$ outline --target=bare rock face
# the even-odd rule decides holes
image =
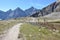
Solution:
[[[42,9],[42,13],[44,15],[42,16],[47,15],[53,12],[54,11],[56,2],[53,3]]]
[[[55,4],[55,7],[54,12],[60,12],[60,2],[59,2]]]
[[[41,10],[39,10],[41,11],[37,13],[32,15],[34,17],[35,14],[37,18],[38,16],[39,18],[39,14],[41,14],[40,17],[41,15],[44,16],[50,14],[53,12],[60,12],[60,0],[57,0],[57,1],[49,5]]]
[[[53,12],[54,11],[56,2],[55,2],[53,3],[50,5],[49,5],[38,12],[35,13],[31,16],[33,17],[37,16],[36,17],[47,15]]]
[[[60,12],[54,12],[50,14],[43,17],[55,19],[60,19]]]

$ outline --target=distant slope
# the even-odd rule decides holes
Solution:
[[[11,12],[7,18],[7,19],[14,18],[25,17],[28,15],[22,10],[23,9],[17,8]]]
[[[29,16],[33,14],[39,10],[33,7],[30,8],[25,10],[25,11],[27,14]]]
[[[55,2],[51,4],[46,7],[45,7],[41,10],[30,16],[35,17],[34,15],[36,14],[36,17],[43,16],[47,15],[53,12],[54,10],[54,6],[56,2]]]
[[[41,10],[39,10],[41,11],[37,13],[37,12],[34,14],[30,16],[35,17],[36,14],[36,17],[39,17],[39,15],[42,16],[44,16],[52,13],[53,12],[60,12],[60,0],[58,3],[57,1],[49,5]],[[40,15],[40,14],[41,14],[42,15]]]
[[[60,19],[60,12],[54,12],[50,14],[43,17],[49,18],[58,19]]]
[[[60,19],[60,2],[56,2],[54,6],[53,13],[49,14],[45,16],[44,17],[56,19]]]
[[[11,9],[6,12],[2,11],[0,11],[0,19],[7,19],[14,18],[27,17],[38,17],[48,15],[52,13],[53,12],[60,12],[60,0],[58,3],[57,1],[51,4],[46,7],[45,6],[42,10],[34,8],[35,7],[32,7],[28,9],[27,9],[24,11],[18,7],[14,10],[11,10]],[[58,13],[57,15],[59,16]]]
[[[30,8],[24,11],[18,7],[14,10],[9,9],[8,11],[4,12],[5,11],[0,11],[0,19],[5,20],[5,19],[18,18],[23,17],[27,17],[33,14],[39,10],[33,7]]]
[[[0,18],[1,20],[5,18],[6,14],[5,16],[5,12],[0,10]]]
[[[6,15],[5,19],[7,19],[10,13],[12,13],[13,10],[9,9],[6,13],[5,11]]]
[[[60,12],[60,2],[56,2],[54,12]]]

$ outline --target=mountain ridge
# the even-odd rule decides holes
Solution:
[[[0,19],[4,20],[7,19],[14,18],[25,17],[29,16],[34,12],[36,11],[34,10],[38,10],[33,7],[29,8],[29,11],[27,8],[26,11],[27,9],[30,13],[27,12],[18,7],[17,8],[13,10],[11,9],[7,10],[9,11],[3,12],[5,11],[0,11]],[[2,16],[2,14],[3,14],[3,15]]]
[[[7,19],[14,18],[27,17],[36,17],[45,16],[51,14],[53,12],[60,12],[60,2],[56,2],[58,1],[54,2],[46,7],[44,7],[44,8],[40,10],[41,9],[37,9],[33,7],[31,7],[25,10],[25,11],[21,9],[18,7],[14,10],[11,10],[11,9],[5,12],[4,11],[0,11],[0,19]]]
[[[38,17],[43,16],[42,17],[46,15],[49,15],[53,13],[53,12],[60,12],[60,0],[58,3],[57,1],[53,3],[44,8],[37,13],[37,12],[34,14],[30,16],[33,17]],[[55,13],[55,14],[56,14],[57,13]],[[39,15],[40,15],[41,16],[39,16]],[[47,17],[48,17],[49,16],[47,16]]]

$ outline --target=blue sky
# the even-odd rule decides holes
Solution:
[[[32,6],[38,9],[40,9],[56,1],[57,0],[0,0],[0,10],[6,11],[10,9],[14,10],[15,8],[19,7],[24,10],[30,8]]]

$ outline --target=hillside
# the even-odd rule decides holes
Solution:
[[[53,12],[60,12],[60,1],[57,1],[53,3],[44,8],[38,12],[34,13],[36,14],[31,15],[31,17],[35,17],[44,16],[52,13]],[[56,17],[60,16],[59,14],[57,14],[58,16]],[[55,15],[55,14],[54,13],[54,15]]]
[[[41,9],[37,9],[33,7],[31,7],[25,10],[22,10],[22,9],[18,7],[14,10],[11,10],[11,9],[5,12],[0,10],[0,19],[4,20],[7,19],[15,18],[28,17],[38,17],[45,16],[51,14],[53,15],[52,12],[60,12],[60,1],[58,0],[57,1],[52,3],[46,7],[44,7],[44,8],[40,10]],[[57,15],[59,16],[58,13]],[[55,14],[54,13],[54,15],[55,15]]]
[[[27,17],[33,14],[37,11],[39,10],[33,7],[29,8],[25,10],[20,9],[22,8],[17,7],[17,8],[13,10],[9,9],[9,10],[5,12],[0,10],[0,19],[2,20],[14,18]]]
[[[48,18],[59,19],[60,19],[60,12],[54,12],[45,16],[44,17]]]

